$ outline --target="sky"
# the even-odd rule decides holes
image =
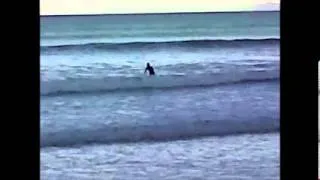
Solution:
[[[90,14],[119,14],[142,13],[159,13],[182,12],[217,12],[240,11],[269,10],[280,10],[280,0],[40,0],[40,15],[72,15],[83,14],[81,15]]]

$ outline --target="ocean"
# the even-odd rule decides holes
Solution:
[[[279,79],[280,53],[279,12],[242,12],[240,13],[203,13],[73,16],[41,16],[40,21],[41,107],[40,112],[41,126],[40,144],[41,160],[40,179],[114,180],[139,179],[170,179],[247,180],[251,179],[268,180],[279,179],[279,115]],[[147,61],[154,67],[156,75],[151,77],[144,73]]]

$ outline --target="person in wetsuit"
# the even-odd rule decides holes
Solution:
[[[147,72],[145,71],[149,71],[149,75],[151,76],[156,74],[155,73],[154,68],[149,64],[151,63],[147,63],[145,70],[144,74],[145,73]]]

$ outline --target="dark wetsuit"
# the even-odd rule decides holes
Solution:
[[[155,74],[154,70],[152,66],[147,66],[145,70],[146,72],[148,70],[149,71],[149,75],[155,75]]]

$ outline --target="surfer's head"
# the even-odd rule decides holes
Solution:
[[[146,67],[150,67],[150,63],[148,61],[146,65],[148,66]]]

